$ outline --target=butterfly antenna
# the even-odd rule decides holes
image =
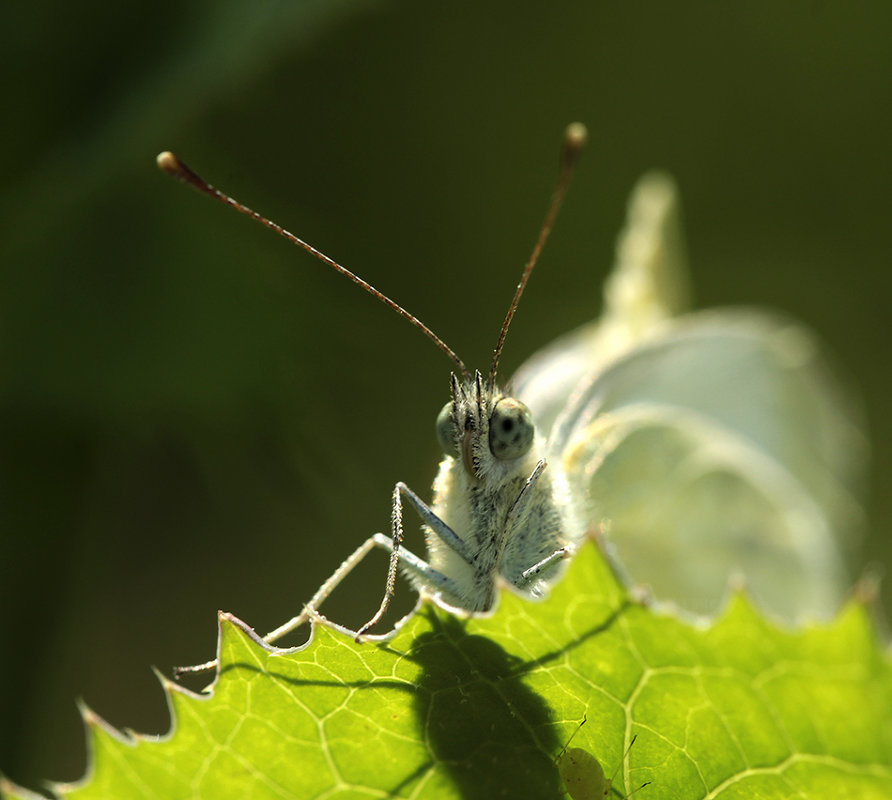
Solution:
[[[493,357],[489,377],[489,385],[494,385],[504,341],[509,327],[517,308],[520,298],[552,228],[561,205],[579,157],[587,138],[587,130],[583,123],[572,123],[566,128],[560,158],[559,175],[537,241],[527,262],[503,323]]]
[[[455,363],[463,375],[467,378],[471,376],[464,363],[452,349],[429,328],[416,317],[364,280],[323,253],[274,222],[268,219],[212,186],[172,153],[166,151],[159,154],[156,159],[159,168],[182,182],[251,218],[303,249],[317,259],[352,281],[405,319],[421,331],[443,352]]]

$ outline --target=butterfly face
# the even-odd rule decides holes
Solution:
[[[463,382],[453,376],[451,401],[443,407],[437,421],[437,436],[446,455],[435,483],[432,513],[462,540],[469,557],[465,558],[430,526],[425,530],[431,568],[451,578],[455,586],[435,594],[443,603],[470,611],[486,611],[492,607],[496,584],[503,581],[524,594],[539,596],[558,573],[562,561],[571,554],[584,532],[571,502],[560,464],[549,465],[545,458],[546,441],[537,435],[530,411],[521,401],[508,395],[477,373],[474,378]]]
[[[478,372],[474,380],[461,383],[454,375],[452,382],[452,400],[443,407],[437,419],[437,437],[445,454],[460,460],[465,470],[472,479],[483,480],[488,476],[515,470],[518,460],[529,453],[535,437],[535,427],[530,411],[521,401],[506,395],[496,386],[483,380]]]

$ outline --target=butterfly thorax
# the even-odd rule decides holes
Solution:
[[[426,533],[431,566],[454,580],[457,596],[442,596],[447,603],[472,611],[491,609],[499,579],[529,595],[542,595],[545,580],[554,578],[554,567],[540,577],[523,574],[552,553],[578,540],[580,533],[559,464],[545,464],[545,439],[537,434],[527,407],[478,375],[461,383],[453,377],[451,402],[443,410],[438,421],[438,433],[446,454],[434,484],[433,512],[468,546],[471,564],[427,528]]]

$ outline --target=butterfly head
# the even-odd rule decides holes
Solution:
[[[492,474],[502,472],[513,467],[517,460],[527,455],[533,444],[535,428],[529,409],[519,400],[503,394],[499,388],[477,372],[473,378],[462,381],[452,374],[452,400],[446,403],[437,418],[437,436],[444,453],[460,462],[468,476],[475,481],[482,481]]]

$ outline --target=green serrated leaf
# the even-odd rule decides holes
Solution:
[[[93,761],[89,777],[79,786],[56,786],[59,795],[76,798],[333,798],[364,797],[447,798],[565,797],[555,759],[584,714],[588,721],[573,742],[598,758],[620,795],[650,782],[639,794],[642,800],[701,798],[892,798],[892,662],[879,646],[863,603],[852,601],[830,626],[783,632],[761,617],[742,594],[733,596],[724,614],[713,625],[699,627],[631,601],[594,546],[585,547],[547,601],[536,604],[504,592],[498,611],[488,617],[461,621],[427,604],[388,645],[360,644],[318,625],[301,651],[273,656],[255,644],[240,621],[226,614],[220,617],[220,673],[209,696],[197,696],[166,681],[174,723],[168,737],[117,734],[87,712]]]

